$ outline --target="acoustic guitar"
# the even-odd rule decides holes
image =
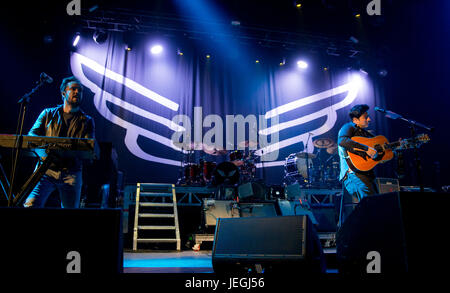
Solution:
[[[427,134],[420,134],[414,139],[410,138],[408,139],[404,139],[391,143],[388,142],[387,138],[381,135],[369,138],[356,136],[351,138],[353,140],[357,142],[373,148],[377,151],[377,155],[373,158],[369,157],[363,149],[355,149],[358,153],[347,152],[352,165],[360,171],[368,171],[374,168],[377,164],[386,162],[390,160],[395,156],[393,151],[398,150],[414,148],[418,148],[424,143],[428,142],[430,139]]]

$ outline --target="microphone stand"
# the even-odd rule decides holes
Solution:
[[[385,117],[396,120],[397,119],[399,119],[409,124],[409,126],[411,133],[414,148],[413,146],[415,164],[417,179],[420,188],[420,192],[424,192],[424,188],[422,174],[422,167],[417,144],[416,137],[416,126],[420,127],[427,130],[428,131],[432,132],[434,129],[434,127],[430,127],[418,122],[413,120],[407,119],[400,115],[389,111],[385,111]]]
[[[34,88],[28,93],[21,97],[17,103],[20,104],[20,108],[19,115],[17,123],[16,132],[16,138],[13,150],[14,154],[13,157],[11,173],[10,178],[10,183],[8,195],[8,207],[12,206],[14,197],[13,192],[13,187],[15,179],[16,169],[19,156],[22,147],[23,137],[23,126],[25,118],[26,111],[32,95],[47,81],[41,76],[40,80]]]
[[[305,146],[306,152],[306,162],[307,170],[306,168],[307,174],[308,188],[311,188],[311,184],[309,168],[310,168],[309,163],[309,159],[308,146],[309,140],[312,134],[313,133],[309,133],[307,141]]]

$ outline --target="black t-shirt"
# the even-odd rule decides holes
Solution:
[[[75,158],[59,158],[59,159],[56,163],[51,164],[49,169],[55,170],[55,171],[63,169],[77,170],[81,170],[82,166],[82,161]],[[63,120],[61,124],[61,128],[59,133],[59,137],[70,137],[68,132],[69,132],[70,123],[74,118],[77,114],[71,112],[67,113],[63,112],[62,115]]]
[[[70,124],[75,115],[74,113],[67,113],[63,112],[63,122],[61,126],[60,137],[69,137],[68,132]]]

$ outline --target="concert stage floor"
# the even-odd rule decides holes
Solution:
[[[183,251],[169,252],[154,251],[150,252],[124,252],[124,273],[213,273],[212,260],[212,251]]]
[[[143,251],[134,252],[128,251],[124,252],[124,273],[214,273],[212,265],[212,251],[208,250],[202,251],[164,251]],[[339,272],[332,266],[328,266],[326,273],[329,274],[333,274]],[[325,249],[324,251],[327,256],[335,254],[335,249]]]

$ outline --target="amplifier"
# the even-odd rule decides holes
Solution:
[[[393,192],[399,192],[400,190],[399,182],[398,179],[388,178],[376,178],[376,182],[378,189],[379,194],[383,194]]]
[[[230,200],[203,199],[203,207],[205,223],[205,227],[211,226],[215,226],[218,218],[227,218],[240,217],[239,210],[239,206],[234,201]]]

